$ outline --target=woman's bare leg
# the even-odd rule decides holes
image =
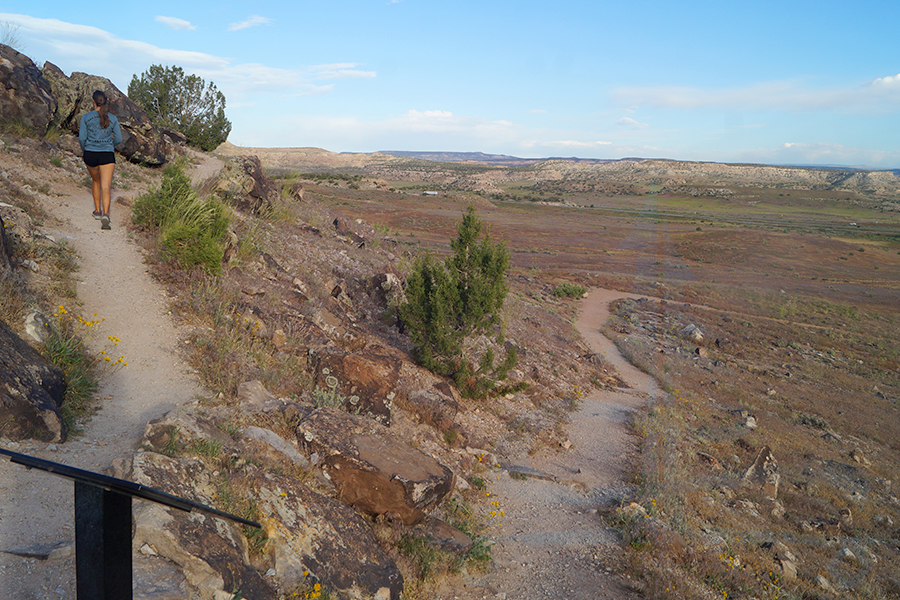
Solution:
[[[100,213],[102,206],[101,202],[102,196],[101,178],[100,167],[93,167],[87,166],[87,169],[92,180],[92,194],[95,208],[94,211]]]
[[[111,199],[111,184],[115,167],[115,162],[98,166],[100,181],[100,185],[102,196],[102,213],[107,215],[109,214]]]

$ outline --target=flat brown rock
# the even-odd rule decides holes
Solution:
[[[342,501],[374,516],[382,515],[399,520],[408,525],[419,523],[425,518],[426,512],[440,503],[453,490],[454,476],[449,468],[393,436],[388,428],[374,421],[334,409],[320,409],[307,417],[298,425],[298,440],[310,451],[320,454],[323,468],[334,484]]]

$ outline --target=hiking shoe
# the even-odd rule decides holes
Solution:
[[[101,229],[105,230],[109,230],[111,229],[110,224],[110,219],[108,214],[103,214],[101,217]]]
[[[98,211],[93,211],[92,215],[95,220],[100,220],[102,216],[102,212]]]

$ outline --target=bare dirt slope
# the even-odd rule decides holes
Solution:
[[[607,568],[609,557],[617,551],[614,537],[598,518],[596,507],[628,493],[622,477],[625,458],[632,450],[626,427],[627,414],[658,392],[653,380],[629,366],[600,331],[609,301],[626,294],[596,290],[584,301],[578,327],[594,350],[617,368],[630,389],[593,391],[584,397],[567,430],[570,448],[516,457],[508,470],[527,474],[526,479],[511,477],[506,469],[487,471],[494,480],[489,487],[495,509],[494,565],[489,573],[470,581],[463,589],[444,590],[445,598],[517,598],[564,597],[572,599],[627,598],[633,595]],[[148,275],[138,246],[131,242],[125,226],[129,211],[119,203],[113,208],[113,230],[103,232],[91,215],[90,195],[75,173],[69,183],[58,184],[44,208],[60,220],[50,235],[70,240],[79,253],[78,304],[67,308],[102,321],[94,343],[99,350],[110,335],[122,340],[114,350],[129,363],[102,383],[100,409],[73,441],[57,445],[34,443],[6,444],[12,450],[90,470],[103,471],[116,459],[129,457],[136,447],[146,422],[186,403],[202,392],[195,377],[179,359],[177,349],[183,334],[168,312],[165,291]],[[0,550],[31,548],[46,553],[47,548],[60,544],[64,550],[45,561],[0,551],[0,589],[17,598],[54,599],[75,598],[73,544],[73,494],[71,482],[2,461],[0,465]],[[196,182],[213,175],[222,163],[203,156],[193,174]],[[24,162],[4,166],[40,182],[42,176]],[[153,595],[149,586],[137,588],[135,598],[173,598],[178,595]]]

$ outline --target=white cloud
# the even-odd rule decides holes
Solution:
[[[893,87],[900,86],[900,74],[894,76],[889,76],[877,79],[871,83],[873,85],[880,86],[889,86]]]
[[[708,89],[684,86],[670,86],[622,87],[613,92],[614,101],[624,107],[633,109],[640,106],[680,110],[703,108],[793,112],[840,111],[854,113],[900,112],[900,94],[895,93],[900,85],[900,75],[881,78],[855,86],[823,88],[814,88],[798,81],[778,81],[764,82],[742,87]]]
[[[541,142],[539,145],[547,147],[556,148],[590,149],[594,149],[612,145],[612,142],[606,141],[588,141],[566,140],[561,140],[559,141],[553,141]]]
[[[259,25],[265,25],[271,23],[273,19],[256,15],[252,15],[241,22],[233,23],[228,27],[228,31],[236,31]]]
[[[534,114],[547,114],[548,112],[547,110],[541,109],[532,109],[530,112]]]
[[[156,16],[155,19],[157,22],[161,23],[174,30],[195,30],[196,28],[189,21],[175,17],[161,16]]]
[[[373,78],[377,76],[376,71],[364,71],[356,69],[358,63],[337,63],[335,64],[317,65],[309,68],[309,71],[318,79],[336,79],[359,78]]]
[[[616,121],[616,124],[633,129],[644,129],[650,126],[645,123],[638,122],[638,121],[629,117],[622,117]]]
[[[357,63],[342,63],[290,69],[278,68],[256,63],[235,63],[230,59],[206,53],[162,48],[148,43],[119,38],[104,30],[91,26],[74,24],[54,19],[41,19],[24,15],[0,13],[0,22],[5,21],[15,24],[32,45],[39,46],[41,55],[65,70],[76,70],[106,76],[121,89],[125,89],[133,74],[143,72],[152,64],[181,67],[188,73],[195,74],[216,84],[229,100],[229,108],[246,102],[245,98],[257,93],[280,94],[287,97],[319,95],[333,91],[334,85],[318,85],[315,80],[357,77],[374,77],[376,73],[353,70]]]

